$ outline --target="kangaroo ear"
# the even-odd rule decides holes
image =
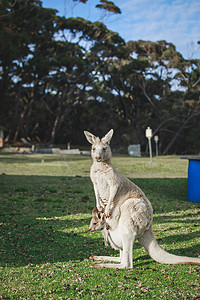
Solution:
[[[97,138],[96,136],[95,136],[91,133],[87,131],[84,131],[84,133],[86,137],[86,139],[87,139],[89,143],[94,144]]]
[[[114,132],[114,130],[112,129],[100,140],[104,143],[105,143],[109,144]]]
[[[97,215],[98,211],[96,207],[95,207],[92,212],[92,215],[95,216]]]

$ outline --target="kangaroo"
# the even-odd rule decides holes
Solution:
[[[120,207],[127,199],[134,198],[140,199],[139,201],[146,211],[145,216],[145,222],[151,223],[153,211],[152,207],[150,202],[144,194],[139,187],[122,175],[119,174],[111,163],[111,150],[109,144],[113,134],[113,128],[101,139],[96,137],[91,133],[87,131],[83,131],[87,139],[92,145],[91,154],[93,161],[90,172],[90,176],[93,183],[95,193],[96,201],[96,206],[99,211],[101,207],[105,207],[105,216],[107,217],[111,216],[112,211],[112,218],[118,217]]]
[[[89,231],[93,232],[92,231],[101,229],[104,239],[106,245],[108,245],[108,241],[113,249],[120,250],[120,257],[98,256],[91,256],[90,258],[97,261],[110,262],[118,262],[118,264],[110,264],[106,263],[102,264],[92,265],[92,267],[101,268],[133,268],[133,257],[132,259],[133,244],[137,237],[139,242],[145,249],[151,257],[151,258],[157,262],[165,264],[193,264],[200,265],[200,259],[180,256],[174,255],[167,252],[160,248],[153,233],[152,226],[147,230],[143,230],[146,228],[139,228],[135,223],[135,210],[134,208],[136,203],[134,199],[128,199],[121,207],[121,214],[116,226],[112,229],[110,225],[110,218],[106,219],[104,213],[97,210],[95,207],[92,212],[92,217],[89,228]]]
[[[89,228],[89,231],[94,232],[92,231],[101,229],[102,233],[102,234],[104,238],[105,249],[107,250],[108,246],[108,230],[110,227],[106,221],[105,215],[104,215],[103,211],[104,211],[102,207],[101,211],[98,211],[96,207],[95,207],[92,212],[92,217]]]
[[[120,250],[120,259],[114,260],[120,262],[120,264],[115,264],[105,265],[106,267],[123,268],[132,268],[133,264],[132,259],[132,253],[133,243],[137,237],[141,243],[153,259],[162,263],[188,263],[188,259],[190,263],[200,264],[200,259],[189,258],[181,258],[170,254],[161,249],[158,245],[152,230],[153,210],[151,203],[138,186],[122,175],[119,174],[111,163],[111,150],[109,144],[113,134],[113,128],[102,138],[97,137],[87,131],[83,131],[87,139],[92,145],[91,154],[93,162],[90,171],[90,176],[93,183],[96,200],[97,211],[101,212],[101,207],[105,208],[105,213],[106,221],[110,229],[107,233],[110,233],[113,241],[105,234],[105,240],[108,238],[112,246]]]

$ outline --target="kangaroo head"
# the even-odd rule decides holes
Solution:
[[[92,231],[103,229],[105,226],[105,218],[103,213],[97,210],[97,208],[95,207],[92,212],[92,217],[89,228],[89,231],[94,232]]]
[[[113,129],[111,129],[101,140],[100,138],[95,136],[91,133],[87,131],[84,131],[84,133],[87,139],[92,145],[91,155],[93,160],[93,161],[102,162],[109,162],[111,158],[111,150],[109,144],[113,134]]]

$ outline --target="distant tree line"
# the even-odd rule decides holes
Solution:
[[[112,145],[117,148],[126,147],[130,144],[141,144],[144,151],[147,143],[144,133],[147,126],[151,126],[154,134],[159,136],[160,153],[166,154],[175,153],[200,153],[200,59],[185,60],[173,44],[165,41],[154,42],[141,40],[125,42],[117,33],[110,30],[101,22],[93,22],[80,18],[64,18],[56,15],[56,10],[44,8],[40,0],[0,0],[0,125],[6,128],[6,141],[11,143],[25,137],[33,143],[62,144],[69,142],[74,145],[81,146],[86,145],[82,130],[88,130],[100,136],[112,127],[115,131],[115,137]],[[97,7],[120,14],[120,10],[113,2],[101,0]],[[82,0],[83,4],[88,0]]]

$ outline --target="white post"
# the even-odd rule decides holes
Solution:
[[[152,150],[151,143],[151,139],[149,138],[148,140],[149,146],[150,160],[151,164],[152,162]]]
[[[158,145],[159,137],[156,135],[155,134],[154,139],[156,146],[156,156],[158,156]]]
[[[146,130],[146,137],[148,138],[149,150],[150,158],[150,162],[152,162],[152,151],[151,142],[152,134],[152,130],[149,126]]]

